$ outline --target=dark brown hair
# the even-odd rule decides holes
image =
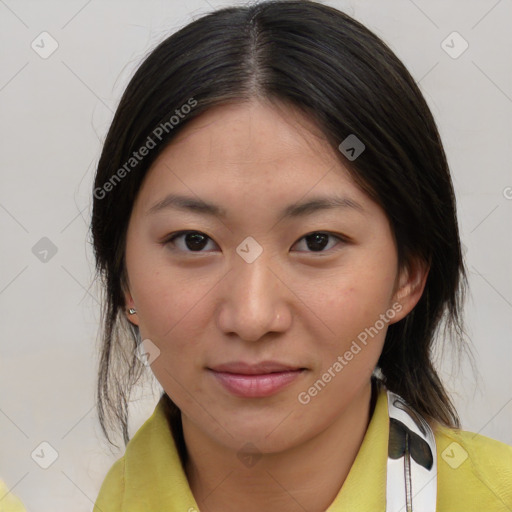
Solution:
[[[111,429],[120,427],[126,444],[128,440],[128,404],[132,387],[144,369],[135,354],[136,341],[124,312],[123,288],[127,282],[124,256],[127,227],[134,201],[144,178],[157,156],[188,122],[213,106],[260,98],[278,105],[292,105],[314,120],[334,149],[352,133],[365,144],[365,151],[353,162],[337,150],[341,162],[347,167],[356,181],[387,213],[396,241],[400,266],[405,267],[417,259],[431,265],[424,292],[416,307],[402,320],[389,326],[378,365],[379,375],[386,387],[402,396],[417,412],[451,427],[460,428],[458,415],[431,361],[434,341],[450,337],[455,347],[465,345],[461,312],[467,280],[461,252],[453,187],[445,152],[432,114],[415,81],[400,60],[382,40],[355,19],[333,8],[313,1],[266,1],[252,6],[224,8],[201,17],[165,39],[143,61],[124,92],[107,135],[95,176],[91,230],[96,260],[96,270],[105,294],[102,322],[102,344],[97,393],[100,423],[108,440]],[[164,393],[175,436],[180,430],[180,410]],[[133,152],[146,144],[150,136],[155,145],[144,158],[132,162]]]

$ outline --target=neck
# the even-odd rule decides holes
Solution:
[[[244,467],[239,462],[236,451],[218,443],[199,429],[183,415],[183,431],[188,457],[184,468],[193,494],[199,507],[210,512],[233,512],[241,510],[252,512],[264,510],[268,512],[280,512],[304,510],[321,512],[326,510],[339,492],[352,466],[364,438],[373,410],[376,396],[372,396],[372,387],[369,381],[351,401],[345,410],[324,430],[306,442],[282,452],[265,454],[252,467]]]

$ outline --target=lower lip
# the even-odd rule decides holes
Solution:
[[[234,395],[242,397],[264,397],[273,395],[288,385],[300,376],[306,370],[287,371],[258,375],[235,374],[210,370],[213,375],[217,378],[224,387]]]

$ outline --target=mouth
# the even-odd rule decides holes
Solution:
[[[260,375],[291,371],[295,371],[307,369],[298,365],[283,363],[276,361],[264,361],[257,363],[248,363],[240,361],[217,365],[207,369],[218,372],[246,375]]]
[[[247,398],[266,397],[277,393],[302,376],[307,370],[307,368],[301,367],[270,361],[266,361],[261,363],[251,365],[251,364],[240,362],[231,363],[220,365],[207,369],[223,387],[233,395]]]

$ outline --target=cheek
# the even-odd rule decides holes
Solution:
[[[168,275],[163,276],[156,272],[152,277],[145,282],[138,297],[141,317],[141,333],[147,337],[154,338],[156,343],[174,351],[188,350],[196,345],[205,329],[209,317],[208,304],[206,296],[211,287],[203,286],[199,283]]]
[[[390,300],[393,288],[394,278],[392,271],[376,271],[372,269],[364,268],[331,276],[328,281],[328,286],[324,287],[322,293],[316,292],[314,301],[315,307],[321,318],[325,318],[325,323],[337,334],[355,335],[358,331],[373,324],[390,306]]]
[[[134,288],[138,290],[137,300],[141,316],[140,330],[142,339],[149,338],[159,350],[159,356],[151,365],[151,369],[160,384],[181,409],[188,410],[196,406],[191,396],[196,396],[199,391],[195,378],[197,374],[202,368],[202,352],[200,347],[211,314],[208,310],[207,292],[212,287],[197,281],[192,282],[181,273],[169,268],[160,270],[156,269],[139,276],[145,278],[134,284]]]
[[[155,338],[161,345],[169,338],[182,339],[186,330],[186,338],[195,338],[194,333],[202,327],[198,317],[205,313],[206,297],[213,284],[210,279],[201,279],[194,270],[180,268],[176,265],[172,265],[164,247],[156,246],[149,246],[147,241],[146,246],[142,244],[135,246],[127,246],[127,263],[130,279],[131,291],[140,314],[139,318],[141,335],[150,338]],[[193,317],[195,322],[189,320]]]
[[[394,309],[390,312],[390,304],[395,276],[392,257],[388,260],[375,258],[367,259],[360,257],[358,262],[328,277],[323,288],[311,289],[309,303],[322,321],[316,334],[314,348],[319,357],[316,378],[329,369],[337,375],[336,382],[332,387],[346,386],[349,381],[354,385],[371,374],[382,350],[387,329],[395,313]],[[338,361],[337,371],[332,366]],[[339,355],[344,359],[338,362]]]

